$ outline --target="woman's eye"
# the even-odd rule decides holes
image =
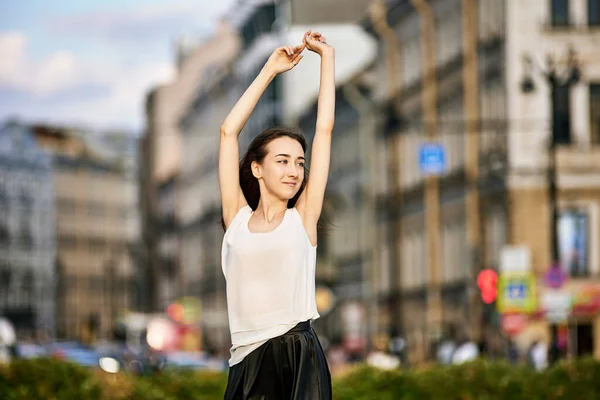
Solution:
[[[287,160],[279,160],[278,163],[287,164]]]
[[[299,166],[303,168],[304,168],[305,164],[303,163],[298,163]]]

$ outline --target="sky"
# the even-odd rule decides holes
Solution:
[[[138,134],[144,127],[144,98],[149,89],[173,78],[175,70],[175,40],[183,36],[198,38],[207,37],[212,33],[219,18],[231,9],[233,0],[0,0],[0,123],[8,118],[15,117],[25,122],[57,124],[63,126],[77,126],[93,130],[123,130]]]

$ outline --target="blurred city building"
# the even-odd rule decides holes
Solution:
[[[377,147],[381,150],[377,175],[385,177],[378,186],[377,206],[380,236],[388,239],[380,242],[381,264],[379,286],[375,289],[379,303],[378,328],[400,333],[408,342],[410,362],[425,361],[431,354],[430,344],[439,339],[445,322],[465,327],[467,335],[474,335],[473,327],[478,327],[479,303],[472,295],[477,270],[485,264],[492,264],[501,246],[506,243],[506,204],[503,184],[489,179],[478,193],[486,196],[485,209],[475,215],[469,214],[472,193],[468,192],[474,184],[468,176],[472,167],[472,144],[465,133],[468,120],[486,120],[486,139],[497,146],[492,149],[504,157],[507,148],[502,144],[506,139],[503,90],[504,18],[501,2],[445,1],[409,1],[375,2],[370,14],[364,20],[364,25],[380,39],[376,84],[373,91],[373,100],[384,112],[380,125]],[[419,153],[426,142],[440,143],[445,151],[445,164],[439,176],[425,177],[420,168]],[[484,260],[480,232],[471,233],[473,217],[487,234],[488,259]],[[475,42],[480,65],[464,62],[471,40]],[[481,26],[479,37],[472,37],[464,20],[466,14],[473,20],[469,23]],[[477,87],[466,81],[473,72],[480,77]],[[482,115],[472,113],[480,104]]]
[[[56,200],[56,228],[57,246],[56,269],[57,278],[56,315],[56,328],[58,337],[75,338],[90,341],[100,338],[111,338],[115,320],[124,312],[137,307],[139,293],[141,288],[138,282],[138,263],[140,259],[140,224],[138,207],[137,139],[120,133],[102,135],[71,129],[35,124],[32,128],[38,144],[53,155],[53,189]]]
[[[378,12],[363,20],[363,25],[381,39],[377,84],[372,97],[385,113],[382,133],[386,151],[387,190],[378,197],[379,220],[387,233],[381,254],[389,254],[388,279],[377,289],[380,308],[379,327],[389,326],[406,336],[412,361],[419,362],[431,356],[431,344],[439,340],[445,325],[458,326],[468,338],[489,342],[508,314],[493,318],[494,306],[484,305],[478,296],[477,275],[486,267],[501,272],[516,265],[502,265],[502,258],[516,245],[531,257],[521,273],[530,274],[540,283],[552,264],[553,248],[571,281],[561,289],[575,295],[583,287],[595,294],[598,269],[598,145],[598,86],[600,59],[592,50],[597,37],[598,1],[556,1],[548,2],[475,0],[429,1],[380,1]],[[600,357],[597,310],[580,317],[571,313],[562,323],[571,339],[573,354],[593,353]],[[549,339],[551,331],[545,308],[538,303],[534,310],[513,308],[512,312],[526,316],[517,339],[525,342],[538,334]],[[426,178],[425,143],[442,145],[441,169]],[[537,297],[534,290],[501,290],[497,296],[534,296],[521,302],[540,303],[545,289],[542,284]],[[552,221],[553,186],[558,209],[556,226]],[[549,296],[558,298],[560,294],[551,290]]]
[[[509,1],[504,11],[506,18],[506,110],[510,123],[508,129],[509,146],[507,179],[509,192],[509,238],[511,244],[527,246],[531,253],[531,273],[540,279],[537,309],[544,315],[538,323],[531,322],[522,336],[539,336],[557,345],[571,356],[593,355],[600,358],[600,321],[598,317],[600,293],[600,218],[600,57],[597,50],[598,30],[600,23],[600,1],[555,0],[551,2]],[[558,265],[566,279],[551,279],[553,263]],[[570,303],[563,312],[554,313],[563,298]]]
[[[11,321],[19,336],[34,338],[46,335],[53,336],[55,332],[56,292],[56,270],[55,197],[53,183],[52,156],[37,144],[33,133],[29,127],[14,121],[5,123],[0,129],[0,315]]]
[[[146,232],[148,254],[153,254],[159,283],[157,296],[160,300],[159,309],[163,310],[180,296],[193,296],[201,300],[203,319],[206,341],[212,346],[223,349],[229,346],[225,299],[224,282],[220,267],[220,243],[223,233],[220,223],[220,201],[217,174],[217,161],[220,125],[239,94],[240,89],[231,73],[231,63],[239,50],[240,38],[227,21],[223,21],[213,37],[205,38],[193,48],[186,47],[185,57],[180,57],[178,74],[172,82],[153,91],[148,98],[148,133],[145,141],[153,149],[144,154],[155,159],[148,163],[158,169],[158,157],[151,156],[166,151],[159,143],[159,136],[176,135],[180,143],[181,152],[174,170],[168,176],[154,176],[153,188],[144,182],[146,203],[154,202],[152,208],[146,210],[148,224],[146,229],[151,228],[153,232]],[[153,190],[157,197],[152,201]]]
[[[302,1],[294,0],[282,0],[280,2],[286,11],[286,18],[289,22],[289,26],[301,26],[308,25],[315,26],[323,24],[327,25],[346,24],[357,23],[364,15],[372,0],[306,0]]]
[[[180,121],[194,101],[199,86],[215,72],[211,59],[207,59],[205,50],[213,42],[212,53],[214,57],[218,57],[220,51],[213,38],[184,36],[177,43],[176,75],[172,80],[151,90],[146,99],[146,133],[142,141],[142,170],[141,174],[142,206],[144,229],[144,244],[147,257],[145,265],[148,273],[148,295],[144,302],[146,310],[153,311],[163,311],[178,296],[182,295],[185,289],[185,272],[180,261],[180,251],[183,245],[180,241],[180,228],[178,216],[181,196],[179,185],[182,180],[180,173],[187,143],[182,143],[182,131]],[[218,27],[218,37],[232,36],[226,23],[221,23]],[[201,152],[195,156],[197,162],[201,157]]]

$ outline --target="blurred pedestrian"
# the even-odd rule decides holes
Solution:
[[[514,340],[510,339],[509,338],[507,349],[507,358],[510,364],[514,365],[518,365],[520,357],[519,350]]]
[[[479,349],[476,343],[465,335],[463,335],[458,341],[457,345],[453,354],[452,355],[452,364],[457,365],[476,360],[479,356]]]
[[[548,363],[548,349],[546,344],[541,340],[538,339],[533,341],[529,348],[527,355],[527,363],[537,371],[540,371],[546,368]]]
[[[334,50],[320,33],[307,31],[299,47],[279,47],[274,51],[257,77],[234,107],[222,125],[219,161],[219,177],[225,233],[222,250],[222,266],[226,281],[228,312],[232,343],[229,374],[225,399],[306,399],[319,400],[332,398],[331,378],[325,356],[311,322],[319,317],[315,301],[315,281],[317,225],[321,212],[328,175],[331,138],[335,109]],[[242,160],[238,165],[238,137],[260,98],[274,77],[295,67],[300,62],[304,48],[320,56],[321,70],[316,129],[312,146],[310,180],[305,167],[306,141],[302,135],[280,128],[270,128],[260,133],[250,144]]]

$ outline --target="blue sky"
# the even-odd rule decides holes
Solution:
[[[4,0],[0,1],[0,121],[14,115],[25,121],[84,126],[94,129],[123,129],[135,131],[142,129],[144,96],[148,89],[157,84],[167,82],[174,74],[174,41],[181,36],[202,37],[210,35],[219,18],[229,10],[235,0]]]

